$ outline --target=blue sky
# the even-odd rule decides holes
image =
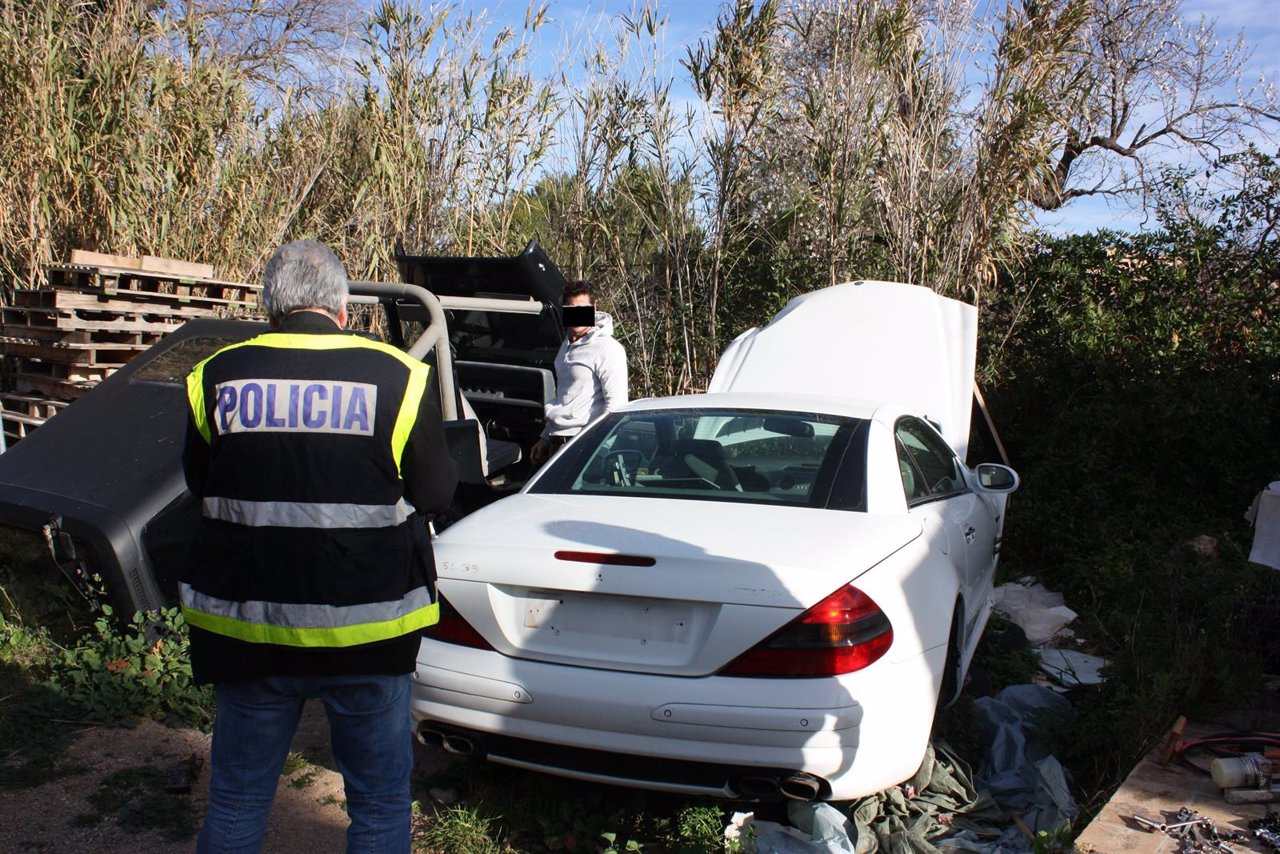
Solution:
[[[1280,3],[1275,0],[1189,0],[1183,5],[1184,17],[1192,23],[1204,16],[1215,22],[1220,41],[1233,43],[1242,33],[1253,54],[1249,67],[1252,79],[1262,76],[1273,81],[1280,77]],[[565,43],[576,42],[583,33],[603,34],[616,15],[633,12],[638,4],[632,0],[550,0],[547,25],[541,35],[536,55],[554,56]],[[722,6],[719,0],[656,0],[656,9],[665,20],[665,50],[673,78],[684,77],[677,64],[688,48],[710,31]],[[1062,211],[1041,216],[1040,225],[1058,234],[1105,228],[1136,230],[1143,228],[1142,216],[1130,207],[1100,198],[1079,198]],[[523,22],[527,4],[518,0],[464,0],[456,4],[461,12],[484,12],[499,21]],[[1264,149],[1273,153],[1280,145],[1280,126],[1273,126],[1273,131],[1258,140]]]

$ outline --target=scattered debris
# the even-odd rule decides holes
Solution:
[[[1078,615],[1065,605],[1063,594],[1047,589],[1033,578],[1027,577],[994,589],[993,606],[1022,629],[1040,660],[1039,669],[1054,682],[1049,687],[1062,691],[1086,685],[1095,685],[1105,681],[1101,671],[1108,663],[1106,659],[1075,650],[1056,647],[1074,636],[1068,625]]]
[[[1052,834],[1075,819],[1078,809],[1070,793],[1066,772],[1052,753],[1052,733],[1074,714],[1070,702],[1054,691],[1037,685],[1014,685],[1001,690],[996,696],[976,699],[979,729],[987,744],[983,764],[975,776],[975,784],[985,789],[1000,806],[1019,815],[1032,835],[1043,831]],[[1001,850],[1008,852],[1031,849],[1030,842],[1020,828],[1007,829],[999,841]]]
[[[788,817],[794,826],[783,825],[775,822],[757,820],[752,813],[735,812],[724,833],[727,848],[736,841],[740,850],[760,854],[851,854],[857,849],[850,835],[852,828],[847,817],[829,803],[790,801],[787,808]]]
[[[1147,818],[1136,814],[1131,817],[1134,822],[1152,832],[1162,832],[1181,842],[1180,851],[1189,852],[1221,852],[1227,854],[1236,850],[1229,843],[1248,841],[1248,835],[1237,831],[1220,832],[1212,819],[1201,815],[1195,810],[1184,806],[1168,821]],[[1255,838],[1264,839],[1259,834],[1266,830],[1255,831]]]
[[[1049,591],[1033,579],[1024,579],[1018,582],[1004,584],[994,590],[993,603],[995,608],[1008,616],[1010,620],[1023,629],[1030,643],[1037,646],[1049,642],[1061,630],[1077,617],[1076,613],[1064,604],[1064,598],[1061,593]]]
[[[1108,661],[1101,657],[1067,649],[1049,648],[1038,648],[1036,652],[1040,659],[1040,669],[1060,685],[1067,688],[1099,684],[1104,681],[1101,672]]]

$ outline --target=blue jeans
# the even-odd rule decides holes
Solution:
[[[197,854],[256,854],[261,848],[274,795],[306,698],[318,698],[324,703],[330,726],[331,744],[336,764],[344,779],[350,825],[347,834],[347,854],[407,854],[410,849],[410,776],[413,761],[409,675],[405,674],[325,677],[272,677],[217,684],[218,705],[212,743],[209,809],[198,839]]]

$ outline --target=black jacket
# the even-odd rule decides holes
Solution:
[[[434,564],[424,516],[448,507],[457,479],[447,451],[432,370],[393,348],[340,330],[332,320],[316,312],[296,312],[285,319],[279,329],[222,350],[197,366],[188,379],[189,423],[183,462],[189,489],[202,501],[203,517],[180,591],[191,634],[192,667],[199,682],[224,681],[258,676],[410,672],[413,668],[420,630],[435,621]]]

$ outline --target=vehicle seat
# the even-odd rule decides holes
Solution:
[[[521,447],[517,443],[491,438],[487,435],[480,420],[464,396],[459,395],[459,420],[445,423],[445,434],[460,480],[465,483],[482,483],[520,461],[522,454]]]
[[[672,446],[672,460],[676,466],[682,466],[693,476],[703,478],[721,489],[742,490],[736,474],[725,458],[723,448],[717,441],[705,439],[687,439],[675,441]]]
[[[914,469],[907,460],[900,458],[899,464],[905,498],[909,502],[917,498]]]

